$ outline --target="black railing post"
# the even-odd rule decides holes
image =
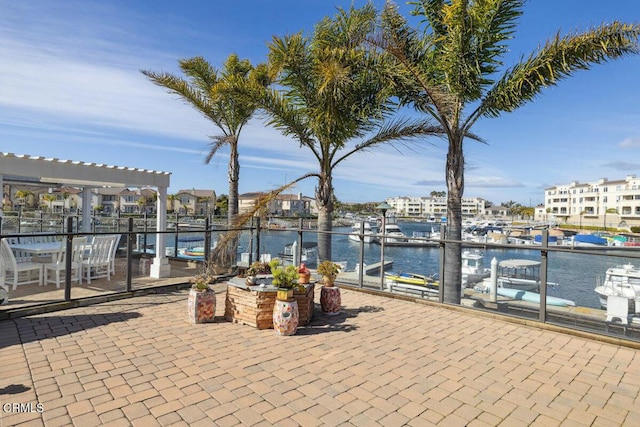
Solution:
[[[173,256],[176,257],[178,257],[178,244],[179,234],[178,225],[179,221],[178,219],[178,215],[176,212],[175,219],[175,233],[174,248],[174,252]]]
[[[547,284],[548,262],[548,229],[544,229],[542,232],[542,248],[540,252],[541,254],[540,288],[539,290],[540,294],[539,317],[540,322],[546,323],[546,306]]]
[[[364,231],[365,227],[364,225],[364,221],[360,221],[360,240],[359,257],[358,282],[360,288],[363,288],[364,284],[363,280],[364,276],[364,250],[365,246],[364,241]]]
[[[297,247],[298,255],[298,259],[300,263],[302,263],[303,243],[303,218],[299,218],[298,229],[297,231],[298,235],[298,249]],[[309,260],[306,261],[309,262]]]
[[[73,247],[72,243],[73,241],[72,228],[73,218],[68,216],[67,221],[66,246],[65,251],[66,251],[65,262],[65,290],[64,295],[65,301],[71,301],[71,285],[72,263]],[[82,265],[76,267],[80,269],[77,275],[82,276]]]
[[[126,291],[131,293],[132,289],[132,262],[133,258],[132,255],[133,251],[134,223],[133,217],[129,217],[128,222],[127,245],[127,259],[126,282]],[[160,248],[155,248],[158,250]]]
[[[386,213],[387,212],[383,211],[381,225],[382,229],[380,245],[381,246],[380,257],[380,279],[379,288],[381,292],[384,288],[384,283],[385,279],[384,275],[385,269],[385,254],[386,232]]]
[[[204,256],[204,266],[208,266],[210,254],[211,240],[211,234],[209,217],[208,215],[205,219],[205,225]]]
[[[44,224],[43,212],[40,212],[40,231],[42,234],[43,230],[43,222]]]
[[[248,252],[249,257],[248,259],[248,263],[249,267],[254,261],[253,256],[254,235],[253,237],[253,225],[254,217],[252,217],[250,222],[249,225],[249,241]],[[255,261],[256,261],[260,258],[258,257],[257,257]]]
[[[144,212],[144,219],[143,217],[144,222],[143,231],[144,231],[143,240],[144,250],[143,248],[143,252],[146,256],[147,244],[147,234],[148,230],[147,225],[147,212]]]
[[[260,243],[261,225],[261,221],[260,217],[256,217],[256,254],[258,261],[260,258]]]
[[[445,269],[445,262],[446,244],[444,241],[446,238],[446,225],[441,223],[440,230],[440,238],[439,249],[440,253],[439,272],[439,302],[444,304],[444,291]]]

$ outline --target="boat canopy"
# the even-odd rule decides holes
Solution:
[[[541,262],[540,261],[523,259],[510,259],[499,262],[499,267],[510,268],[522,268],[535,267],[540,266]]]

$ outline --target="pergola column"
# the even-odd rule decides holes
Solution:
[[[91,187],[84,187],[82,195],[82,231],[88,233],[92,231],[91,226]]]
[[[156,278],[161,278],[170,277],[170,265],[165,253],[165,234],[159,232],[156,236],[156,242],[155,246],[156,250],[156,254],[150,269],[150,276]],[[158,187],[157,204],[157,218],[156,231],[166,231],[167,195],[167,187]]]

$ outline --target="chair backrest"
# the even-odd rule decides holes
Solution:
[[[89,263],[104,263],[108,262],[110,253],[111,247],[113,243],[113,236],[96,236],[93,241],[90,252],[89,257]]]
[[[110,259],[114,259],[118,248],[121,237],[121,236],[122,235],[118,234],[117,235],[109,236],[113,239],[112,241],[112,245],[110,251],[109,257]]]
[[[1,241],[0,255],[2,259],[5,269],[10,268],[14,268],[17,266],[17,262],[12,250],[11,249],[7,240],[3,238]]]
[[[64,263],[65,259],[66,251],[66,247],[64,243],[65,242],[60,242],[60,246],[58,250],[57,251],[52,253],[52,260],[50,260],[54,263]]]
[[[72,244],[72,262],[81,262],[84,257],[85,252],[87,244],[87,237],[83,236],[73,237]]]

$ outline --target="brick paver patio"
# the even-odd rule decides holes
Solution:
[[[640,418],[640,350],[508,322],[459,310],[453,310],[342,289],[343,314],[333,317],[323,316],[318,307],[312,324],[290,337],[277,337],[273,330],[260,330],[223,321],[225,285],[218,285],[217,323],[191,326],[186,320],[187,291],[145,296],[0,322],[0,425],[152,426],[157,425],[211,426],[258,425],[452,426],[583,425],[638,425]]]

